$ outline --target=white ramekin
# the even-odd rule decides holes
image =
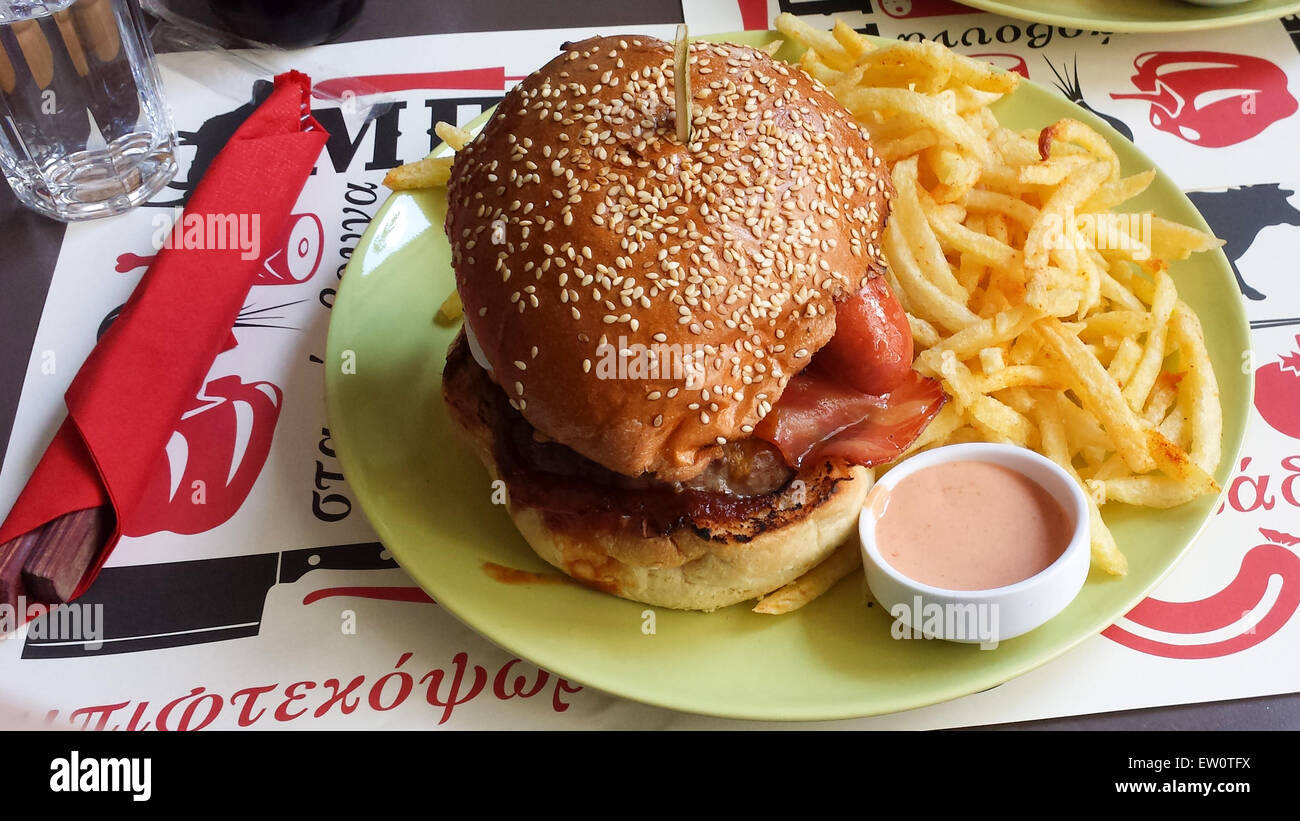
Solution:
[[[1026,448],[1002,444],[974,443],[940,447],[908,458],[880,478],[868,496],[858,522],[867,585],[877,602],[911,630],[899,631],[906,635],[979,643],[986,648],[1033,630],[1061,612],[1077,596],[1088,574],[1090,559],[1089,511],[1083,491],[1067,472],[1050,460]],[[981,590],[955,590],[937,587],[906,577],[883,559],[875,538],[879,499],[900,481],[919,470],[940,464],[965,461],[989,462],[1014,470],[1040,485],[1061,505],[1073,527],[1071,540],[1060,557],[1040,573],[1011,585]],[[937,612],[952,613],[954,618],[944,620],[945,630],[933,636],[925,627]],[[943,500],[935,499],[934,516],[943,517]],[[973,616],[984,619],[979,631],[971,629]]]

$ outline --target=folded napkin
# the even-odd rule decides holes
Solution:
[[[132,530],[133,516],[165,446],[226,343],[262,262],[239,248],[191,248],[178,246],[161,250],[117,318],[88,357],[65,394],[68,415],[0,529],[0,603],[15,603],[19,595],[44,603],[74,598],[89,586],[125,530]],[[188,202],[184,215],[246,215],[260,225],[260,237],[273,242],[289,229],[289,215],[329,135],[310,114],[311,81],[297,71],[276,76],[273,94],[241,125],[207,170]]]

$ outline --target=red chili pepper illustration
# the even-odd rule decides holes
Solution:
[[[1300,352],[1290,352],[1281,356],[1276,360],[1258,368],[1255,373],[1255,405],[1262,418],[1274,429],[1288,436],[1300,439],[1300,393]],[[1296,336],[1296,344],[1300,347],[1300,336]]]
[[[1131,79],[1140,94],[1111,94],[1111,98],[1144,100],[1151,103],[1149,117],[1153,126],[1193,144],[1205,147],[1221,147],[1236,144],[1256,136],[1270,125],[1295,113],[1300,105],[1288,90],[1286,75],[1282,69],[1267,60],[1253,56],[1211,51],[1170,51],[1141,53],[1133,62],[1137,72]]]
[[[1127,621],[1171,636],[1204,634],[1230,627],[1261,607],[1272,576],[1281,577],[1281,587],[1276,599],[1253,626],[1227,638],[1195,644],[1182,644],[1137,635],[1117,624],[1106,629],[1102,635],[1134,650],[1165,658],[1194,659],[1222,657],[1253,647],[1276,633],[1294,614],[1300,604],[1300,557],[1292,550],[1279,544],[1300,545],[1300,538],[1261,528],[1260,533],[1271,543],[1258,545],[1247,552],[1235,577],[1219,592],[1205,599],[1189,602],[1168,602],[1148,597],[1125,616]]]
[[[163,531],[189,535],[206,531],[228,520],[244,502],[266,461],[282,404],[282,390],[268,381],[245,383],[237,376],[224,376],[208,383],[183,415],[137,507],[128,515],[124,534],[132,537]]]

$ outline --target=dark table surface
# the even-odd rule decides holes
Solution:
[[[484,0],[480,2],[447,2],[443,0],[367,0],[359,18],[339,37],[339,41],[360,41],[387,37],[459,32],[656,24],[682,22],[682,11],[678,0],[619,0],[615,3],[586,0]],[[64,225],[22,209],[6,186],[0,188],[0,236],[5,237],[0,252],[0,279],[4,284],[0,312],[0,457],[3,462],[37,328],[64,233]],[[999,726],[1011,728],[1107,730],[1266,729],[1300,728],[1300,693],[1277,696],[1089,715]]]

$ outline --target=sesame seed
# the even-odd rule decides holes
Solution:
[[[818,83],[751,48],[697,43],[690,47],[696,72],[693,144],[678,154],[672,127],[659,113],[672,108],[671,53],[667,43],[637,40],[605,40],[565,53],[566,70],[534,75],[517,84],[480,135],[456,156],[447,201],[463,206],[449,211],[447,225],[457,277],[482,276],[473,254],[498,249],[490,281],[528,323],[548,294],[566,308],[580,340],[593,329],[618,324],[637,334],[651,311],[676,316],[681,335],[708,352],[709,385],[649,391],[648,401],[685,395],[703,423],[728,413],[752,418],[753,409],[736,407],[750,394],[762,415],[770,411],[772,398],[812,354],[798,344],[826,322],[839,295],[866,283],[863,270],[881,259],[879,224],[890,193],[879,155],[861,140],[866,134]],[[504,314],[496,329],[519,372],[525,371],[528,357]],[[548,139],[525,137],[529,124],[544,121]],[[590,297],[598,313],[585,320],[576,303]],[[650,327],[653,342],[668,343],[671,328]]]

